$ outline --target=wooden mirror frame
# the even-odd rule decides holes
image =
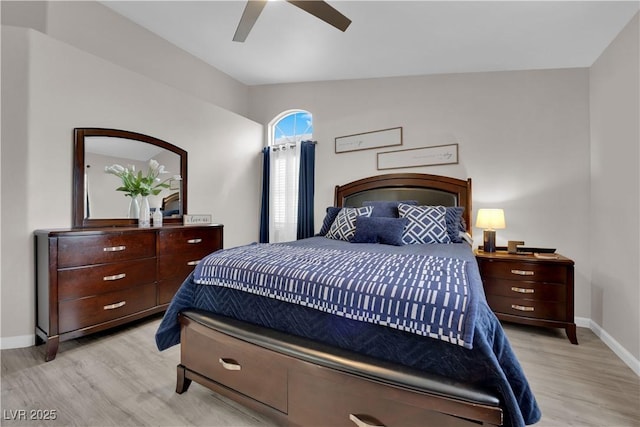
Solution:
[[[73,227],[78,228],[92,227],[137,226],[138,220],[133,218],[107,218],[93,219],[85,217],[84,191],[85,187],[85,138],[94,136],[113,137],[134,140],[157,146],[177,154],[180,158],[182,215],[187,214],[187,152],[171,143],[143,134],[123,130],[100,128],[74,128],[74,135],[73,193],[72,197],[73,219]],[[163,223],[174,224],[181,224],[183,220],[182,216],[174,218],[169,216],[163,219]]]

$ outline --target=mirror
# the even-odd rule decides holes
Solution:
[[[158,176],[162,184],[157,195],[148,195],[151,209],[158,208],[163,210],[163,223],[182,223],[182,215],[187,212],[187,151],[165,141],[146,135],[122,130],[95,128],[74,128],[75,152],[73,178],[73,227],[128,226],[137,226],[137,218],[129,213],[132,198],[126,195],[126,192],[116,190],[124,184],[120,177],[105,171],[105,167],[119,165],[127,169],[146,174],[152,159],[164,167],[164,173]]]

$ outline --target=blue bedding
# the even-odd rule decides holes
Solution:
[[[157,347],[162,350],[179,343],[180,331],[177,316],[180,311],[190,308],[202,309],[354,351],[370,356],[449,377],[456,380],[477,385],[488,390],[494,390],[500,396],[505,414],[504,426],[521,426],[535,423],[540,419],[541,413],[523,372],[498,321],[486,303],[477,265],[470,247],[466,243],[393,246],[377,244],[355,244],[319,237],[284,244],[290,249],[323,248],[330,250],[382,254],[396,254],[404,257],[419,256],[459,260],[465,271],[467,292],[471,297],[466,305],[462,333],[466,337],[456,344],[406,329],[389,327],[379,322],[363,321],[281,299],[267,297],[235,287],[196,283],[192,274],[183,284],[172,301],[156,333]]]
[[[467,306],[470,299],[470,291],[466,277],[466,260],[417,254],[382,253],[278,244],[254,244],[216,252],[202,260],[196,268],[193,276],[195,284],[222,286],[301,305],[344,317],[381,325],[439,339],[470,348],[473,335],[473,317],[468,314]]]

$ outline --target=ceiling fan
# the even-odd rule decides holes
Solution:
[[[288,2],[324,21],[340,30],[344,32],[352,21],[324,1],[310,0],[302,0],[298,1],[292,0],[285,0]],[[232,41],[244,42],[266,4],[269,0],[249,0],[246,5],[244,11]]]

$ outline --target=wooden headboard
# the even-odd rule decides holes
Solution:
[[[399,173],[374,176],[357,180],[347,184],[335,186],[334,205],[340,207],[360,207],[364,201],[389,200],[395,201],[408,200],[416,200],[421,205],[459,206],[465,207],[463,217],[467,225],[467,230],[471,232],[472,195],[471,188],[471,178],[464,180],[448,177],[435,175],[414,173]]]

